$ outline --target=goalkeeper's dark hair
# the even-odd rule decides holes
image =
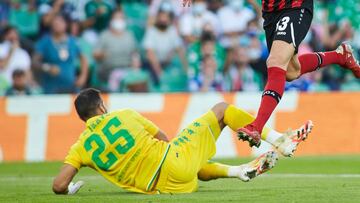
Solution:
[[[97,110],[102,103],[102,100],[100,94],[101,93],[99,90],[92,88],[88,88],[81,91],[76,98],[74,104],[77,112],[80,118],[84,121],[85,121],[92,117],[97,115]]]

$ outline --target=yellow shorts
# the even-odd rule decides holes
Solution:
[[[158,181],[155,188],[161,193],[188,193],[196,191],[198,187],[198,181],[197,174],[205,163],[212,157],[215,155],[216,151],[215,139],[220,135],[220,127],[217,119],[215,115],[211,110],[186,127],[179,135],[170,142],[171,145],[165,161],[161,169]]]

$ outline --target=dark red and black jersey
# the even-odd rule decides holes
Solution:
[[[262,0],[262,8],[263,12],[272,12],[279,11],[284,9],[299,8],[306,8],[310,10],[312,13],[313,9],[313,0]]]

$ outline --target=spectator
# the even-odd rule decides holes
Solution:
[[[133,54],[132,59],[132,63],[131,70],[127,72],[127,73],[121,82],[121,87],[122,91],[131,92],[148,92],[149,90],[150,78],[148,72],[142,70],[141,66],[142,66],[141,62],[141,58],[139,54]]]
[[[193,77],[199,74],[201,68],[202,60],[206,55],[211,55],[215,58],[217,66],[217,71],[222,73],[224,69],[224,65],[226,57],[226,53],[223,47],[217,42],[215,37],[213,33],[208,31],[204,31],[206,32],[203,32],[200,39],[196,42],[191,44],[188,49],[187,56],[189,64],[189,77]]]
[[[254,11],[247,7],[246,8],[244,0],[229,0],[227,5],[220,9],[218,13],[219,20],[222,27],[222,31],[224,35],[221,41],[224,47],[230,47],[238,43],[239,38],[247,31],[247,27],[249,22],[257,16]]]
[[[234,91],[260,91],[262,86],[261,84],[262,82],[261,78],[259,76],[252,68],[249,64],[250,60],[248,49],[248,47],[244,46],[240,47],[238,47],[234,49],[232,57],[233,62],[229,70],[229,74],[232,82],[231,86],[231,90]]]
[[[4,26],[8,24],[8,20],[10,11],[10,0],[4,0],[0,2],[0,27]]]
[[[201,72],[197,75],[194,77],[190,78],[189,83],[189,89],[191,92],[195,92],[199,91],[201,92],[218,91],[223,91],[223,84],[222,86],[223,79],[222,74],[217,71],[217,66],[215,58],[211,55],[207,55],[203,58],[201,66]]]
[[[187,67],[187,64],[185,56],[185,52],[182,46],[181,39],[173,25],[173,14],[166,11],[160,10],[156,18],[155,25],[150,27],[146,32],[143,42],[143,46],[146,51],[146,57],[149,62],[152,69],[155,73],[157,79],[161,76],[163,71],[170,66],[173,61],[176,52],[180,57],[183,67],[186,71]]]
[[[45,94],[62,93],[70,93],[75,92],[81,88],[86,83],[88,71],[88,66],[86,58],[81,53],[76,43],[74,38],[66,33],[67,25],[65,18],[59,15],[54,18],[51,27],[51,34],[43,36],[38,42],[36,48],[36,52],[34,56],[34,68],[40,69],[40,83],[43,88]],[[76,66],[75,64],[77,59],[80,60],[80,74],[76,78]]]
[[[260,59],[263,53],[262,46],[262,45],[256,34],[257,33],[249,32],[248,32],[246,37],[244,37],[244,38],[249,40],[250,44],[248,48],[249,48],[248,53],[249,51],[249,57],[251,62],[255,62]]]
[[[41,31],[40,31],[42,35],[47,34],[50,32],[53,20],[59,15],[62,15],[65,19],[67,21],[73,20],[75,15],[76,15],[75,11],[75,7],[70,3],[64,0],[54,0],[52,1],[43,1],[40,5],[38,9],[39,12],[41,17]]]
[[[4,42],[0,44],[0,77],[4,77],[9,85],[12,84],[12,75],[15,69],[19,69],[24,71],[28,78],[31,78],[31,73],[30,69],[31,65],[31,60],[29,54],[25,50],[20,47],[19,36],[17,30],[11,26],[5,27],[3,32],[4,38]]]
[[[17,28],[21,36],[26,37],[33,38],[37,36],[39,29],[39,17],[37,11],[36,4],[36,0],[30,0],[26,2],[28,3],[23,3],[20,1],[12,1],[11,5],[11,9],[9,15],[9,24]]]
[[[268,55],[268,50],[266,45],[260,41],[261,38],[266,36],[262,36],[262,32],[260,30],[258,22],[256,19],[252,19],[248,24],[246,35],[243,35],[240,39],[240,45],[243,41],[243,43],[248,44],[248,50],[247,48],[248,55],[250,59],[250,63],[251,67],[259,73],[260,73],[263,79],[267,79],[267,72],[265,66],[266,68],[266,62]]]
[[[94,85],[97,81],[96,80],[96,74],[97,74],[95,70],[96,66],[95,60],[93,57],[93,53],[94,47],[87,41],[86,41],[82,35],[83,31],[81,27],[81,22],[75,20],[70,23],[70,30],[69,28],[70,33],[74,38],[79,48],[81,53],[86,57],[88,63],[89,69],[89,77],[86,86]],[[80,67],[80,62],[78,59],[75,66]]]
[[[180,18],[180,22],[179,27],[180,33],[184,38],[187,43],[191,43],[196,41],[200,36],[205,25],[209,24],[215,32],[215,34],[219,34],[220,30],[219,29],[220,25],[217,16],[208,10],[207,7],[205,0],[194,0],[193,3],[191,11],[185,14]]]
[[[73,9],[74,9],[71,16],[72,20],[83,21],[86,19],[85,6],[89,0],[67,0],[68,3],[71,3]]]
[[[8,89],[7,90],[5,94],[7,96],[15,96],[26,95],[30,95],[31,93],[30,89],[27,84],[27,80],[28,81],[26,72],[20,69],[18,69],[14,71],[12,75],[13,82],[12,86]]]
[[[176,19],[180,17],[184,12],[186,9],[187,11],[187,7],[183,7],[183,6],[180,2],[179,4],[179,0],[152,0],[149,9],[149,24],[152,25],[154,24],[156,19],[157,13],[161,10],[171,12],[173,12]]]
[[[85,7],[86,18],[87,18],[84,22],[84,26],[88,28],[92,28],[94,30],[99,33],[107,28],[111,19],[112,11],[113,9],[111,5],[104,0],[89,0]]]
[[[223,0],[207,0],[208,8],[208,10],[214,13],[215,15],[219,10],[219,9],[223,7]]]
[[[115,71],[121,71],[124,75],[128,71],[131,66],[132,58],[133,54],[138,51],[136,42],[135,38],[131,32],[126,31],[126,22],[124,17],[124,13],[120,10],[116,10],[113,14],[110,24],[110,28],[102,33],[100,37],[94,52],[94,58],[98,61],[99,65],[98,70],[98,76],[101,83],[108,84],[109,76]],[[116,87],[115,89],[111,88],[114,91],[119,88]]]

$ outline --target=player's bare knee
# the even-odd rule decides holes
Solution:
[[[289,62],[289,59],[285,58],[286,57],[279,55],[281,54],[270,54],[270,55],[267,60],[266,63],[268,68],[271,67],[278,67],[283,69],[286,70],[286,68]]]
[[[212,110],[215,114],[218,119],[218,120],[222,120],[224,116],[225,112],[225,111],[229,105],[230,104],[228,104],[225,102],[219,102],[221,103],[217,103],[212,109]]]

